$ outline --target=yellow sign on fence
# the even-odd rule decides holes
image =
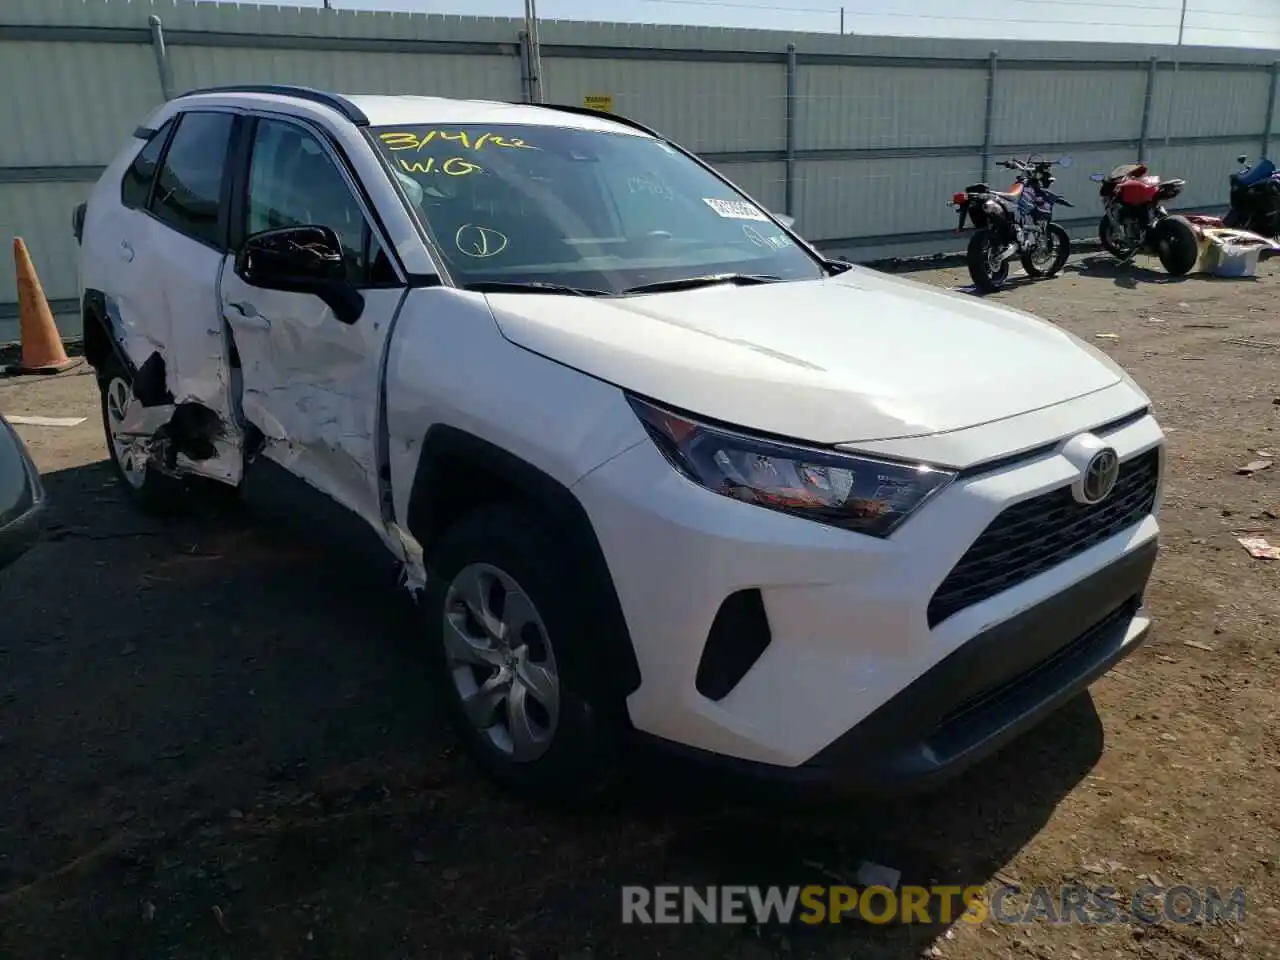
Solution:
[[[583,102],[585,107],[590,109],[607,112],[613,112],[613,96],[610,94],[593,94],[585,96]]]

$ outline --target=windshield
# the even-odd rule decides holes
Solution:
[[[424,222],[458,285],[544,284],[615,294],[641,287],[699,277],[744,274],[757,279],[797,280],[823,277],[819,263],[755,205],[722,180],[667,144],[645,136],[565,128],[516,125],[411,126],[375,127],[371,137],[398,177],[408,202]]]

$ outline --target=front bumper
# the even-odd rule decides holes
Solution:
[[[1120,561],[1031,609],[974,637],[805,764],[793,769],[766,765],[729,764],[739,772],[784,782],[836,784],[868,794],[894,794],[924,789],[955,776],[1030,729],[1077,695],[1146,640],[1151,625],[1141,600],[1157,554],[1153,540]]]
[[[849,780],[896,789],[960,771],[1070,699],[1141,642],[1150,624],[1140,606],[1157,547],[1158,525],[1152,513],[1074,556],[930,625],[929,601],[971,544],[1009,506],[1069,485],[1078,473],[1058,450],[953,483],[886,541],[859,536],[717,496],[680,477],[651,445],[642,443],[588,474],[574,489],[592,519],[617,589],[639,664],[642,684],[626,701],[636,731],[669,746],[784,778]],[[729,691],[713,700],[698,690],[697,676],[708,635],[725,599],[744,590],[759,591],[771,636],[762,653]],[[1149,415],[1106,435],[1126,463],[1161,445],[1163,435]]]

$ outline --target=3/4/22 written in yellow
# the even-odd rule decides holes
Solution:
[[[465,149],[479,151],[487,147],[496,147],[518,149],[538,149],[517,138],[505,138],[491,132],[470,133],[459,130],[453,132],[435,129],[429,129],[424,132],[396,131],[380,133],[379,137],[388,148],[393,151],[425,149],[430,143],[443,141],[460,144]]]

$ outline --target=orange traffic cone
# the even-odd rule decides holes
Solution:
[[[62,372],[76,365],[80,361],[68,359],[51,311],[24,241],[20,238],[14,238],[13,245],[16,273],[21,343],[21,359],[19,363],[8,368],[7,372],[19,374],[50,374]]]

